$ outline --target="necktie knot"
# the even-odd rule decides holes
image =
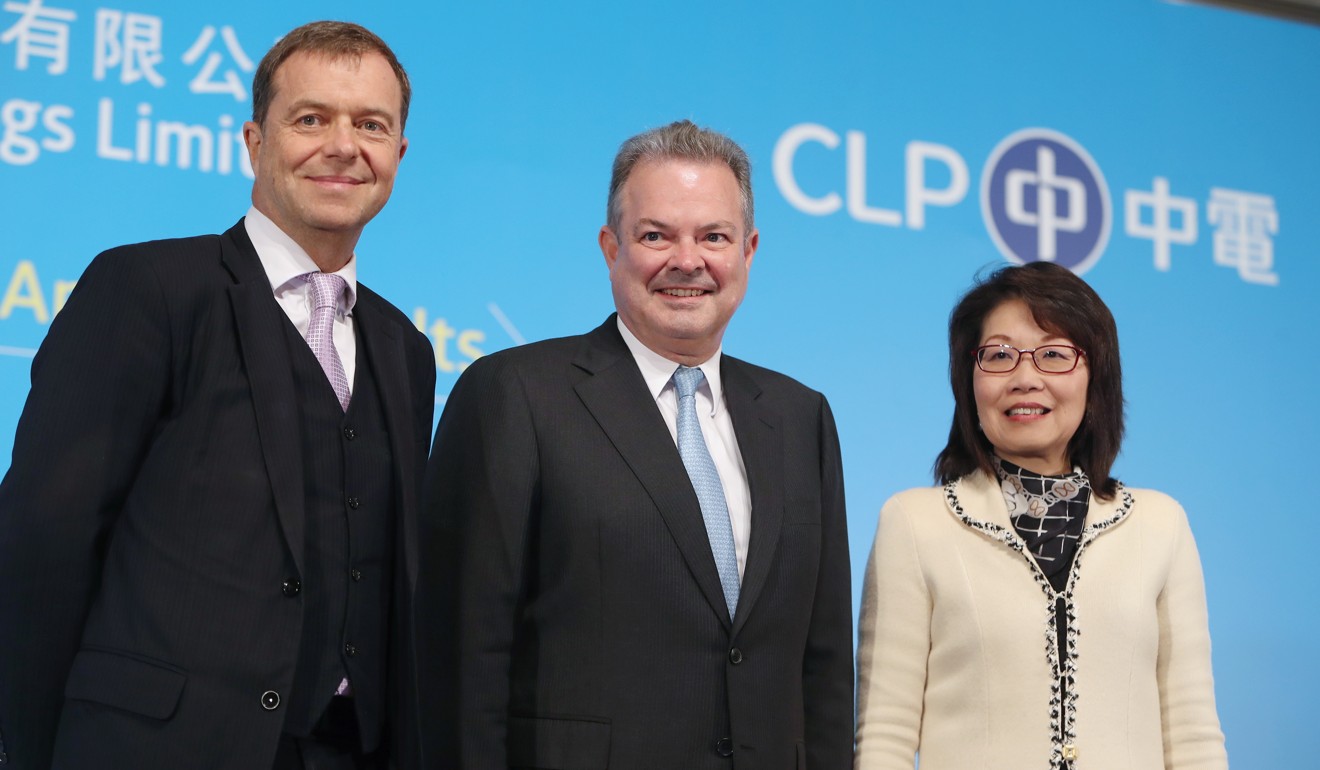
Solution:
[[[704,372],[699,368],[694,367],[678,366],[673,375],[676,390],[679,398],[685,398],[693,396],[705,377]]]
[[[313,308],[318,309],[329,308],[337,310],[340,298],[346,286],[345,280],[340,275],[317,272],[313,272],[305,275],[310,285]]]

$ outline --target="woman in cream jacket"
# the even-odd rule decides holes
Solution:
[[[921,770],[1203,770],[1228,767],[1214,702],[1205,598],[1199,558],[1184,512],[1174,500],[1156,491],[1128,489],[1108,475],[1124,433],[1117,332],[1108,309],[1082,280],[1055,264],[1035,263],[1000,269],[962,298],[950,319],[950,369],[956,408],[948,444],[935,463],[942,488],[908,490],[889,500],[882,513],[864,584],[859,645],[859,702],[856,767],[860,770],[910,770],[918,754]]]

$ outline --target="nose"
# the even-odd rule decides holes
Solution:
[[[1043,388],[1043,375],[1035,365],[1034,354],[1024,354],[1019,361],[1017,367],[1008,375],[1010,379],[1010,389],[1015,390],[1029,391]]]
[[[685,237],[678,240],[670,256],[670,267],[686,274],[692,274],[704,268],[704,257],[696,240],[689,237]]]
[[[358,151],[356,129],[349,121],[335,121],[327,132],[323,149],[327,156],[351,160],[357,157]]]

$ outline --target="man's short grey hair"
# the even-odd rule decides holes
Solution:
[[[700,127],[689,120],[680,120],[665,126],[653,129],[632,137],[622,144],[614,160],[607,205],[607,223],[618,239],[621,235],[619,229],[621,214],[620,193],[630,174],[639,163],[672,160],[684,160],[702,163],[724,163],[732,172],[739,186],[745,239],[750,237],[754,224],[754,209],[751,182],[751,165],[746,153],[737,143],[720,133]]]

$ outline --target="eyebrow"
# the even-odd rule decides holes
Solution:
[[[721,229],[736,229],[737,225],[733,222],[724,219],[698,226],[698,231],[705,232]],[[634,229],[639,230],[644,228],[671,229],[670,225],[662,221],[649,218],[642,218],[638,220]]]
[[[307,109],[330,112],[338,109],[325,102],[317,100],[304,98],[291,103],[286,114],[292,115]],[[364,110],[356,111],[360,115],[374,117],[388,123],[392,126],[397,123],[398,119],[397,115],[386,108],[380,107],[369,107]]]
[[[1050,334],[1042,338],[1042,341],[1037,345],[1043,345],[1062,344],[1058,341],[1063,341],[1071,345],[1075,344],[1070,337],[1059,335]],[[1007,335],[1001,334],[995,334],[984,338],[982,344],[987,344],[994,340],[1002,340],[1006,342],[1011,342],[1012,338]]]
[[[643,218],[638,220],[634,228],[635,231],[646,228],[669,229],[669,225],[661,221],[649,218]]]

